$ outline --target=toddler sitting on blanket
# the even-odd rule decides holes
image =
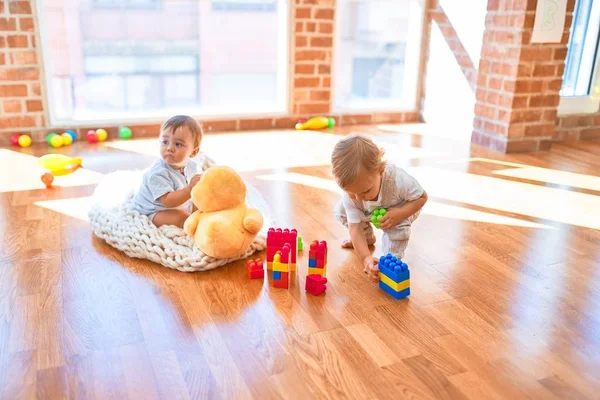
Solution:
[[[153,164],[145,173],[139,189],[135,195],[134,204],[134,209],[141,214],[147,215],[152,222],[158,227],[165,225],[173,225],[183,228],[185,220],[195,210],[191,198],[191,191],[200,178],[197,164],[190,159],[194,157],[199,153],[203,133],[201,125],[193,118],[183,115],[177,115],[165,122],[161,129],[160,136],[160,159]]]

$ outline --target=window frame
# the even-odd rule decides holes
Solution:
[[[178,112],[207,120],[221,120],[286,117],[290,115],[293,95],[289,77],[292,70],[290,64],[290,56],[293,50],[292,48],[291,33],[294,29],[293,20],[293,4],[285,0],[277,0],[277,32],[283,33],[277,35],[277,47],[279,55],[276,60],[277,66],[277,100],[276,107],[269,111],[261,110],[244,110],[240,112],[233,112],[229,109],[219,110],[202,110],[202,106],[189,108],[178,108]],[[42,87],[45,104],[44,115],[47,125],[56,128],[68,128],[122,124],[127,125],[161,123],[172,115],[172,110],[162,110],[153,114],[120,116],[116,115],[103,118],[88,118],[78,119],[57,117],[56,112],[52,105],[54,97],[53,78],[51,71],[46,61],[50,56],[49,38],[45,35],[46,29],[45,17],[42,2],[36,2],[39,29],[35,32],[36,40],[40,45],[36,48],[42,71]],[[199,74],[199,85],[201,85],[200,78]]]
[[[356,107],[346,105],[342,106],[336,101],[337,91],[337,81],[340,75],[337,54],[340,49],[340,23],[341,13],[336,11],[334,19],[334,29],[331,84],[331,107],[332,113],[355,114],[381,112],[418,112],[419,108],[421,88],[423,80],[422,68],[423,60],[424,29],[426,25],[427,5],[427,0],[410,0],[411,16],[413,11],[417,17],[409,19],[408,35],[415,38],[406,43],[405,58],[412,61],[405,64],[404,79],[403,83],[405,86],[402,90],[410,90],[410,94],[400,99],[378,100],[370,102],[370,105],[363,105]],[[356,3],[364,0],[344,0],[350,3]],[[336,7],[340,5],[341,1],[337,0]],[[414,12],[414,8],[419,12]]]
[[[591,114],[600,112],[600,20],[596,21],[591,18],[597,10],[600,10],[600,0],[594,0],[590,14],[590,21],[588,21],[588,29],[590,29],[590,23],[595,24],[592,28],[596,35],[596,40],[594,65],[590,82],[590,92],[588,95],[560,96],[557,112],[558,116],[576,114]]]

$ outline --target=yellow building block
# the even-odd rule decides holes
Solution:
[[[321,276],[325,277],[326,275],[327,266],[323,267],[325,268],[317,268],[309,267],[308,270],[308,275],[314,274],[318,274]]]
[[[272,270],[275,271],[285,272],[289,272],[290,268],[289,264],[287,264],[279,262],[273,262]]]
[[[380,272],[379,274],[380,280],[396,291],[398,292],[408,288],[410,287],[410,279],[405,280],[401,282],[395,282],[387,276],[384,274]]]

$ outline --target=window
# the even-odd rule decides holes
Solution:
[[[363,110],[367,111],[391,109],[396,110],[402,109],[411,110],[416,109],[416,94],[418,77],[423,15],[423,0],[338,0],[336,15],[336,51],[334,81],[334,107],[338,110]]]
[[[558,110],[563,113],[597,112],[599,108],[600,88],[600,77],[598,72],[600,37],[600,0],[577,0],[571,32],[561,91],[561,103]]]
[[[276,8],[276,0],[212,0],[213,10],[234,11],[274,11]]]
[[[51,122],[57,125],[84,125],[106,121],[162,120],[174,114],[183,113],[205,118],[226,116],[275,114],[287,111],[287,0],[213,1],[180,0],[176,1],[140,0],[113,1],[109,0],[89,0],[78,2],[39,2],[42,44],[48,90]],[[215,9],[215,3],[246,6]],[[263,5],[261,12],[247,5]]]

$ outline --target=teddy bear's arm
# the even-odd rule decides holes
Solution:
[[[261,213],[256,209],[252,208],[247,208],[245,216],[243,220],[243,225],[246,230],[251,233],[254,234],[258,233],[262,228],[263,224],[263,217]]]
[[[197,210],[188,217],[185,222],[183,228],[186,233],[190,236],[194,236],[199,221],[200,211]]]

